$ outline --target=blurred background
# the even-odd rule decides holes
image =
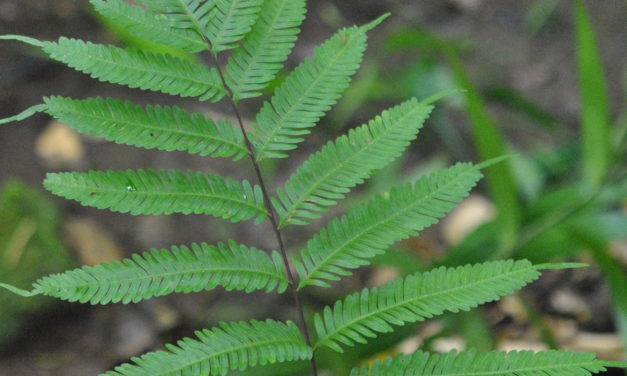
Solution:
[[[539,281],[515,295],[476,310],[408,326],[342,356],[320,353],[320,365],[334,375],[344,375],[354,364],[418,348],[433,351],[468,348],[509,350],[558,348],[595,352],[603,359],[625,359],[627,332],[627,170],[624,136],[627,129],[627,1],[618,0],[585,1],[587,12],[573,1],[544,0],[314,1],[310,1],[300,38],[287,65],[290,69],[312,54],[313,48],[343,26],[366,23],[388,10],[393,15],[372,32],[363,64],[344,97],[290,158],[262,165],[274,192],[306,157],[327,141],[369,120],[381,111],[413,96],[423,98],[447,88],[465,89],[440,101],[436,110],[406,154],[343,201],[343,205],[308,227],[288,228],[284,237],[293,253],[330,218],[372,194],[457,161],[479,161],[503,154],[516,153],[509,161],[489,169],[483,183],[445,220],[417,237],[395,245],[391,251],[331,290],[306,290],[304,299],[311,312],[361,287],[379,285],[398,276],[442,265],[452,266],[498,258],[528,258],[535,262],[574,260],[591,264],[589,268],[545,273]],[[214,242],[229,238],[270,250],[276,246],[269,228],[230,223],[200,216],[135,217],[85,207],[54,197],[43,190],[41,182],[47,171],[176,167],[252,179],[254,174],[248,164],[132,148],[81,135],[41,113],[21,123],[0,127],[0,281],[26,288],[40,276],[84,264],[94,264],[120,259],[134,252],[192,242]],[[131,357],[159,347],[219,321],[257,318],[294,319],[290,296],[215,292],[169,296],[132,305],[88,306],[42,298],[26,300],[0,290],[0,375],[87,375],[100,373]],[[16,43],[0,42],[0,118],[11,116],[41,101],[43,95],[61,95],[76,98],[111,96],[139,103],[173,104],[172,97],[105,84],[43,58],[37,51]],[[64,36],[120,45],[147,45],[103,23],[84,0],[0,0],[0,34],[21,34],[49,41]],[[226,103],[213,105],[182,99],[176,103],[214,118],[233,116]],[[253,369],[248,374],[296,375],[307,369],[307,363],[263,372]],[[252,120],[262,100],[243,102],[245,116]]]

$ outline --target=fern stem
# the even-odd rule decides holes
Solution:
[[[211,51],[210,55],[216,68],[237,119],[239,127],[242,133],[246,147],[257,177],[258,182],[261,188],[266,208],[271,225],[279,246],[279,250],[284,266],[285,272],[289,281],[289,286],[293,295],[299,317],[301,331],[307,345],[311,347],[311,339],[305,319],[303,307],[296,285],[294,274],[290,266],[279,226],[278,227],[277,217],[271,204],[270,197],[267,191],[266,186],[256,159],[253,146],[249,139],[245,130],[240,112],[234,99],[232,91],[227,84],[222,70],[208,40],[206,41],[209,46]],[[317,376],[317,369],[315,359],[315,351],[313,351],[311,361],[311,368],[314,376]]]

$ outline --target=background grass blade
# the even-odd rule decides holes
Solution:
[[[465,92],[467,113],[471,124],[471,132],[475,146],[482,160],[486,160],[509,154],[504,139],[487,110],[483,101],[468,76],[455,50],[447,44],[443,43],[444,49],[449,63],[452,68],[458,84]],[[515,243],[519,231],[521,219],[521,204],[517,195],[517,191],[512,172],[508,163],[499,163],[485,170],[486,180],[490,194],[498,210],[498,217],[501,245],[501,249],[507,249]]]
[[[595,39],[594,33],[582,0],[577,0],[575,8],[576,45],[576,54],[579,78],[579,86],[581,101],[581,114],[583,166],[583,179],[591,187],[598,187],[602,181],[608,170],[611,162],[610,128],[610,121],[606,85],[604,78],[602,65]]]

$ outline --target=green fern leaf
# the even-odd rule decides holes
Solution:
[[[157,149],[167,151],[177,150],[205,156],[232,158],[238,160],[248,154],[241,131],[233,126],[229,120],[215,122],[198,113],[191,114],[179,107],[155,106],[148,105],[145,109],[128,101],[124,102],[118,99],[102,98],[79,100],[55,96],[44,98],[47,113],[80,132],[95,136],[103,137],[117,143],[131,145],[148,149]]]
[[[356,71],[361,61],[366,45],[366,33],[363,28],[353,27],[340,31],[324,43],[315,49],[313,58],[308,59],[296,68],[276,90],[270,101],[264,103],[256,118],[256,122],[253,126],[256,138],[254,140],[258,162],[266,158],[283,158],[287,156],[284,151],[295,149],[309,131],[331,107],[335,104],[349,84],[351,77]]]
[[[159,91],[168,94],[184,97],[197,97],[201,100],[209,100],[216,102],[225,96],[226,92],[222,84],[216,69],[208,70],[203,64],[183,60],[166,54],[155,54],[135,49],[123,49],[113,46],[101,45],[63,37],[57,42],[43,42],[28,38],[10,35],[0,37],[0,39],[8,39],[19,40],[42,48],[45,53],[50,57],[103,82],[110,82],[144,90]]]
[[[215,56],[219,52],[237,47],[237,43],[250,31],[257,18],[263,0],[212,0],[208,1],[190,0],[139,0],[151,9],[164,15],[169,21],[172,28],[177,29],[188,29],[193,30],[210,45]]]
[[[41,278],[35,283],[33,293],[54,297],[72,302],[99,304],[136,302],[177,292],[187,293],[213,289],[219,285],[227,290],[244,290],[248,292],[261,289],[271,292],[276,288],[280,294],[286,289],[288,282],[284,274],[280,255],[275,251],[271,257],[263,251],[230,241],[228,245],[221,243],[215,246],[192,244],[191,249],[185,246],[159,250],[155,249],[141,254],[134,254],[131,259],[93,266],[88,266]]]
[[[291,224],[308,225],[307,219],[320,217],[319,213],[336,204],[352,187],[362,183],[375,171],[382,168],[399,156],[415,137],[434,106],[412,99],[381,114],[367,124],[350,131],[348,135],[339,137],[334,143],[330,142],[318,152],[314,154],[290,177],[285,186],[285,192],[281,188],[277,192],[278,200],[273,198],[272,203],[280,217],[279,229]]]
[[[90,0],[95,10],[109,21],[138,38],[168,47],[185,51],[191,53],[196,53],[208,49],[208,46],[198,34],[192,30],[172,28],[167,20],[155,14],[144,8],[130,5],[123,0]]]
[[[177,29],[187,29],[195,31],[201,38],[206,38],[204,31],[208,24],[210,19],[214,13],[212,12],[215,6],[215,0],[137,0],[146,6],[150,9],[162,15],[169,21],[170,27]]]
[[[413,184],[407,183],[352,209],[347,215],[332,220],[328,226],[308,241],[306,248],[302,250],[300,258],[294,258],[294,264],[300,278],[299,289],[309,285],[329,287],[328,281],[337,281],[342,276],[351,275],[349,269],[355,269],[369,263],[369,259],[384,252],[390,245],[411,235],[416,236],[419,231],[434,224],[464,198],[481,177],[478,167],[468,163],[460,163],[448,169],[441,170],[420,179]]]
[[[430,354],[422,351],[418,351],[410,355],[401,355],[381,361],[376,361],[371,365],[353,369],[350,376],[373,376],[408,375],[435,376],[439,375],[456,376],[490,376],[494,375],[505,376],[587,376],[601,372],[606,371],[605,367],[622,366],[616,363],[595,359],[595,353],[580,353],[550,350],[535,353],[531,351],[491,352],[478,354],[475,350],[471,350],[458,353],[454,350],[444,354]]]
[[[258,16],[263,0],[213,0],[215,5],[210,14],[209,21],[206,27],[206,34],[211,43],[212,49],[214,54],[237,47],[240,40],[250,31]]]
[[[392,324],[398,326],[439,315],[446,311],[456,312],[473,308],[480,304],[496,300],[517,290],[539,277],[539,267],[533,265],[527,260],[515,261],[509,260],[491,262],[448,269],[443,267],[424,273],[416,273],[403,279],[399,279],[378,288],[365,289],[360,293],[352,294],[334,304],[333,309],[328,306],[324,308],[323,315],[316,314],[314,319],[318,340],[314,348],[325,346],[339,352],[343,352],[341,345],[351,346],[355,343],[367,343],[366,337],[375,338],[377,333],[393,332]]]
[[[152,352],[132,359],[135,364],[124,364],[107,373],[108,376],[174,376],[225,375],[231,370],[244,370],[250,367],[284,362],[311,359],[312,349],[305,344],[296,325],[288,321],[286,324],[272,320],[260,321],[253,320],[250,322],[220,323],[218,327],[195,332],[197,339],[186,338],[178,341],[177,345],[166,345],[167,351]]]
[[[92,171],[85,173],[70,172],[60,173],[48,173],[44,183],[45,188],[57,195],[78,201],[83,205],[96,207],[100,209],[108,208],[113,211],[123,213],[156,215],[178,213],[188,214],[192,213],[217,216],[236,222],[255,217],[257,223],[262,221],[267,215],[261,190],[256,184],[253,188],[248,181],[239,182],[215,175],[192,172],[185,173],[174,170],[161,170],[157,172],[150,169],[140,170],[136,172],[131,170],[123,171]]]
[[[242,99],[259,96],[261,91],[269,82],[273,80],[277,72],[282,68],[282,64],[287,58],[295,43],[300,26],[305,16],[305,0],[265,0],[263,4],[258,18],[251,31],[242,41],[242,47],[235,50],[230,58],[226,68],[228,74],[227,81],[236,102]]]

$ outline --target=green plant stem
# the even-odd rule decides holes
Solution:
[[[296,287],[297,285],[292,271],[289,264],[285,247],[275,214],[258,164],[255,158],[253,146],[248,137],[244,127],[241,115],[236,103],[233,98],[233,95],[225,80],[224,75],[215,55],[210,53],[218,72],[223,85],[228,94],[232,108],[235,114],[247,148],[253,166],[261,189],[269,219],[274,233],[277,240],[285,271],[289,281],[290,286],[299,316],[301,331],[307,345],[311,347],[311,340],[305,319],[302,303]],[[317,376],[317,369],[315,359],[315,351],[311,359],[311,368],[314,376]]]

